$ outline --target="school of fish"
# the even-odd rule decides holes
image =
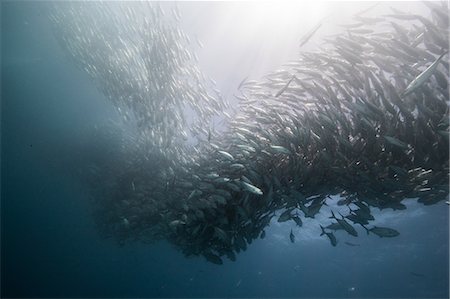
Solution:
[[[391,13],[375,17],[367,17],[364,12],[354,15],[353,20],[341,25],[342,33],[324,38],[324,46],[314,52],[299,51],[299,57],[258,81],[244,79],[236,89],[237,105],[232,105],[198,68],[195,51],[202,43],[193,41],[179,28],[180,14],[176,7],[166,13],[157,3],[79,2],[55,4],[50,17],[55,29],[55,36],[70,59],[86,72],[123,118],[123,124],[110,129],[122,139],[113,159],[93,162],[85,176],[90,186],[98,226],[104,235],[116,238],[122,245],[128,241],[151,242],[165,238],[187,255],[202,255],[211,263],[222,264],[224,256],[233,261],[255,239],[265,237],[265,229],[275,216],[278,222],[291,221],[301,227],[303,218],[314,218],[329,201],[337,197],[339,207],[347,206],[348,212],[331,211],[330,223],[318,223],[323,234],[334,247],[338,244],[334,231],[342,230],[352,236],[357,236],[356,224],[362,226],[367,233],[383,237],[394,237],[400,234],[395,229],[371,225],[373,208],[405,210],[404,199],[415,198],[425,206],[449,199],[449,158],[449,19],[447,2],[423,2],[424,14],[410,14],[392,9]],[[301,47],[321,28],[320,23],[301,39]],[[213,124],[218,120],[223,123],[221,130],[215,130]],[[291,230],[287,235],[292,243],[297,239]]]

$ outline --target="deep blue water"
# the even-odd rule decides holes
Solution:
[[[253,242],[246,252],[239,254],[236,262],[225,261],[221,267],[207,262],[202,258],[186,258],[171,245],[163,241],[151,245],[131,244],[121,247],[112,240],[101,238],[96,230],[87,189],[76,177],[77,165],[91,149],[86,147],[93,126],[118,117],[112,108],[85,74],[75,68],[57,45],[45,16],[44,3],[19,3],[7,2],[1,4],[1,260],[1,297],[390,297],[437,297],[444,298],[449,296],[449,207],[443,202],[426,207],[409,200],[406,211],[381,213],[377,218],[382,223],[399,230],[401,234],[398,238],[383,239],[360,232],[359,239],[336,233],[340,242],[336,248],[331,247],[326,239],[318,236],[317,224],[307,221],[304,228],[294,230],[298,240],[294,245],[289,242],[289,225],[272,224],[268,230],[266,239]],[[361,245],[356,247],[345,246],[344,240]],[[111,144],[104,144],[99,147],[106,151]]]

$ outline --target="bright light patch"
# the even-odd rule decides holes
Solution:
[[[228,1],[205,3],[205,11],[191,11],[186,15],[198,13],[197,18],[192,18],[190,22],[197,22],[198,18],[206,18],[207,24],[196,31],[202,33],[200,38],[206,47],[199,54],[201,67],[208,68],[214,67],[210,73],[213,77],[215,72],[229,74],[228,80],[238,80],[232,84],[237,85],[243,77],[257,78],[268,72],[277,68],[291,59],[297,57],[301,38],[332,13],[333,9],[328,2],[320,1],[279,1],[263,2],[259,1],[237,2]],[[325,30],[326,22],[320,31],[302,49],[317,47],[317,39]],[[240,71],[244,72],[242,76],[235,75]],[[188,5],[184,5],[185,9],[191,9]],[[212,10],[207,11],[206,6]]]
[[[327,7],[325,2],[319,1],[273,1],[271,2],[243,2],[236,3],[230,7],[228,12],[230,16],[234,15],[236,20],[240,25],[242,30],[241,33],[250,33],[254,34],[274,31],[282,35],[290,30],[297,30],[300,26],[305,27],[306,32],[309,26],[317,24],[326,14]]]

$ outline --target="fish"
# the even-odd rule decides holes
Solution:
[[[405,143],[398,139],[394,137],[385,135],[386,136],[383,136],[386,141],[390,144],[396,147],[398,147],[402,149],[406,149],[408,148],[408,144]]]
[[[410,274],[417,277],[425,277],[425,275],[424,274],[411,271],[410,270]]]
[[[264,229],[261,233],[260,238],[263,239],[265,238],[266,234],[265,230]]]
[[[374,226],[373,228],[369,229],[365,228],[367,232],[368,235],[370,232],[374,234],[375,234],[381,238],[384,237],[395,237],[400,235],[400,233],[394,229],[385,227],[380,227]]]
[[[295,241],[295,236],[292,231],[292,229],[291,229],[289,237],[290,237],[291,244],[292,243],[296,242]]]
[[[175,228],[179,226],[180,225],[184,225],[185,223],[184,221],[180,220],[174,220],[170,222],[169,225],[170,227]]]
[[[242,181],[241,182],[242,187],[243,185],[244,190],[245,190],[251,193],[258,195],[263,195],[263,191],[257,187],[249,183]]]
[[[236,283],[236,287],[239,287],[242,281],[242,279],[241,279]]]
[[[338,223],[333,223],[325,227],[326,228],[332,230],[343,230],[343,227]]]
[[[448,52],[449,51],[446,51],[443,53],[428,67],[409,83],[405,90],[402,92],[401,96],[406,96],[410,94],[419,88],[432,76],[438,65],[442,59]]]
[[[322,38],[327,46],[300,52],[281,69],[268,73],[257,80],[242,79],[235,99],[229,100],[218,87],[218,83],[207,77],[198,64],[195,43],[182,29],[178,12],[165,15],[157,3],[144,2],[131,6],[125,3],[94,2],[82,3],[53,4],[49,17],[57,42],[66,56],[94,82],[111,107],[115,109],[122,120],[101,131],[110,136],[103,140],[97,134],[86,149],[98,143],[114,145],[100,158],[93,157],[83,179],[92,191],[98,212],[94,216],[100,227],[121,244],[133,240],[149,243],[156,239],[166,239],[187,256],[204,256],[208,262],[220,264],[224,256],[233,261],[257,239],[265,237],[267,228],[276,214],[276,221],[294,221],[299,228],[306,218],[321,225],[321,237],[325,234],[334,247],[338,243],[332,231],[343,230],[356,237],[355,223],[364,226],[368,233],[384,237],[399,235],[397,231],[387,228],[368,226],[379,214],[371,214],[371,209],[405,209],[403,198],[416,198],[425,205],[448,202],[448,142],[449,138],[448,103],[448,62],[444,53],[448,52],[448,4],[426,4],[423,11],[414,14],[395,11],[384,17],[375,11],[369,16],[362,12],[346,21],[338,35]],[[318,215],[332,200],[326,198],[335,194],[337,204],[348,209],[326,226]],[[303,47],[324,23],[322,19],[300,42]],[[115,204],[111,204],[111,194],[119,198]]]
[[[298,216],[292,216],[292,220],[294,220],[297,225],[297,226],[301,227],[303,224],[303,223],[300,217]]]
[[[271,150],[272,150],[276,153],[283,154],[291,155],[292,154],[291,151],[286,148],[282,146],[276,145],[272,145],[270,146]]]
[[[344,217],[346,218],[354,223],[359,223],[357,224],[365,225],[369,223],[367,219],[363,218],[356,214],[350,214]]]
[[[355,230],[353,226],[349,224],[341,214],[340,214],[342,218],[340,219],[338,219],[335,215],[333,211],[331,211],[332,215],[333,216],[329,217],[335,219],[342,228],[348,233],[353,236],[357,237],[358,235],[357,231]]]
[[[208,261],[217,265],[222,265],[223,263],[222,259],[217,255],[213,253],[209,252],[204,252],[203,255],[206,259]]]
[[[232,164],[228,167],[230,167],[230,169],[235,170],[244,170],[245,168],[245,166],[243,164],[235,163],[236,164]]]
[[[335,247],[337,244],[337,240],[333,233],[326,232],[323,226],[320,225],[320,227],[322,231],[321,235],[319,236],[321,236],[325,234],[329,239],[333,247]]]
[[[275,97],[279,97],[282,93],[286,91],[286,90],[289,86],[291,82],[292,82],[295,77],[296,79],[295,75],[286,83],[287,84],[275,94]]]
[[[316,25],[307,33],[300,39],[300,42],[299,47],[301,47],[307,43],[312,37],[320,28],[322,26],[322,22],[321,22]]]
[[[219,154],[227,160],[232,161],[234,160],[234,157],[229,153],[225,151],[218,151]]]
[[[287,210],[283,212],[280,216],[277,221],[280,222],[285,222],[291,219],[292,219],[292,213],[291,215],[292,210]]]
[[[343,243],[345,243],[345,244],[352,247],[359,246],[361,245],[359,244],[348,242],[347,241]]]

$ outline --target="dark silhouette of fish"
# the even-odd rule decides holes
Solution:
[[[343,243],[347,244],[346,245],[354,247],[356,246],[360,246],[360,244],[359,244],[348,242],[347,241]]]

